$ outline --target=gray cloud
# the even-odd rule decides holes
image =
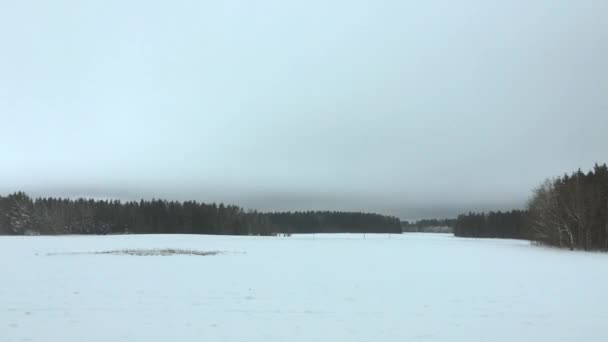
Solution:
[[[36,194],[105,196],[132,199],[150,196],[234,202],[266,210],[309,209],[372,210],[405,217],[451,216],[460,211],[522,207],[532,188],[544,178],[606,161],[608,109],[608,6],[605,1],[523,0],[495,3],[478,0],[454,1],[214,1],[128,1],[70,2],[24,1],[0,4],[0,117],[2,156],[0,191],[24,189]]]

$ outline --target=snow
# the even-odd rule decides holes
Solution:
[[[531,246],[527,241],[465,239],[443,234],[409,234],[399,235],[316,235],[284,237],[239,237],[180,235],[17,237],[0,237],[0,341],[74,341],[249,341],[416,341],[608,341],[608,254],[576,252]],[[134,249],[167,249],[222,251],[216,255],[158,255],[96,254],[92,252]]]

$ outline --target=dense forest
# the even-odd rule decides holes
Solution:
[[[587,174],[579,170],[569,175],[546,180],[534,191],[525,211],[516,210],[509,212],[472,213],[461,215],[457,218],[454,230],[455,236],[475,237],[523,238],[547,245],[587,250],[608,250],[608,165],[596,165]]]
[[[520,210],[514,210],[507,212],[471,213],[459,215],[454,226],[454,235],[461,237],[507,238],[512,238],[517,239],[526,238],[526,233],[527,212]]]
[[[573,174],[546,181],[535,190],[528,206],[529,211],[530,235],[537,241],[544,244],[565,247],[572,249],[597,250],[608,250],[608,166],[604,165],[595,165],[594,169],[586,173],[579,170]]]
[[[23,192],[18,192],[5,197],[0,197],[0,235],[75,234],[148,234],[165,233],[243,235],[275,235],[281,233],[352,232],[387,232],[396,233],[401,232],[398,219],[381,215],[352,212],[311,212],[277,213],[268,214],[255,211],[246,211],[237,206],[220,204],[207,204],[194,201],[179,202],[154,199],[150,201],[126,202],[105,200],[46,198],[32,199]]]
[[[402,233],[401,224],[398,218],[376,214],[353,212],[308,211],[306,212],[286,212],[272,213],[268,214],[271,222],[279,228],[281,233]]]

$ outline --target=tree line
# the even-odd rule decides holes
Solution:
[[[289,234],[292,233],[394,233],[399,234],[402,232],[400,220],[394,217],[370,213],[331,211],[308,211],[304,212],[277,212],[268,214],[270,221],[278,227],[280,227],[280,232]]]
[[[275,235],[281,233],[358,232],[401,232],[398,219],[380,215],[355,212],[328,212],[263,213],[251,210],[247,211],[235,205],[209,204],[192,201],[179,202],[156,199],[124,202],[113,200],[42,198],[33,199],[23,192],[17,192],[4,197],[0,196],[0,235],[21,235],[98,234],[206,234],[229,235]]]
[[[499,211],[486,213],[471,213],[459,215],[454,226],[454,235],[461,237],[503,238],[522,239],[526,237],[526,222],[527,212],[523,210],[511,210],[513,211],[503,212]]]
[[[545,245],[564,247],[571,249],[596,250],[608,251],[608,166],[604,164],[600,165],[596,164],[593,169],[585,173],[581,170],[555,178],[546,180],[534,190],[525,210],[515,210],[507,212],[473,213],[461,215],[457,218],[454,232],[456,236],[514,238],[529,239]]]

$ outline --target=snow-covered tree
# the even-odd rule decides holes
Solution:
[[[28,232],[35,231],[34,223],[35,221],[32,201],[24,192],[17,192],[7,197],[7,202],[6,223],[8,229],[11,234],[22,235]]]

